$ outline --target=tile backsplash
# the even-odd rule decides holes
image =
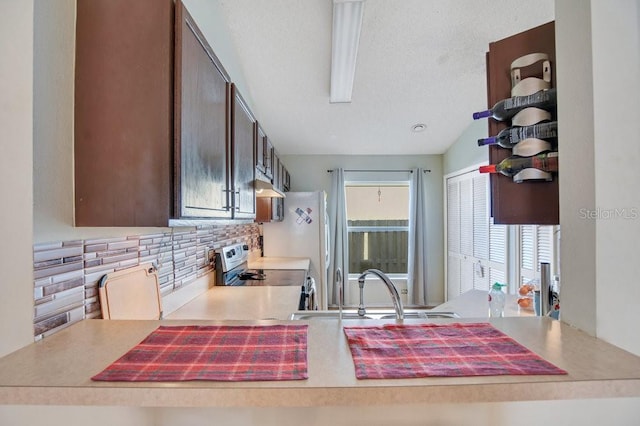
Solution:
[[[159,233],[134,235],[121,237],[51,242],[35,244],[33,248],[34,270],[34,337],[38,340],[85,318],[101,318],[98,294],[98,283],[102,276],[108,273],[146,263],[154,263],[158,268],[158,276],[161,293],[165,296],[193,282],[211,271],[213,267],[208,261],[208,249],[218,249],[226,245],[242,242],[250,246],[250,250],[259,250],[259,228],[256,223],[232,225],[219,225],[191,228],[175,228]]]

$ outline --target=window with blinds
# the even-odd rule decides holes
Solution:
[[[488,290],[492,282],[506,282],[506,270],[507,227],[503,225],[494,225],[489,215],[489,191],[488,176],[475,171],[448,178],[446,182],[447,212],[447,298],[450,299],[472,289]]]
[[[539,279],[540,269],[540,263],[545,262],[551,264],[551,271],[557,271],[557,265],[555,260],[557,226],[525,225],[519,225],[519,246],[520,250],[519,261],[519,266],[520,274],[519,285],[524,284],[534,279]]]
[[[349,270],[354,273],[373,268],[382,270],[389,274],[398,274],[406,276],[408,268],[409,199],[409,182],[390,184],[359,182],[345,185],[347,212],[347,220],[349,256]]]

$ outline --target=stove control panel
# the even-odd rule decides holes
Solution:
[[[236,244],[221,248],[219,252],[222,270],[222,272],[226,272],[243,263],[248,259],[249,247],[245,244]]]

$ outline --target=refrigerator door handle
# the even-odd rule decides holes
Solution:
[[[343,275],[340,267],[336,269],[335,279],[335,283],[337,287],[337,292],[338,294],[337,297],[340,310],[344,304],[344,284]]]

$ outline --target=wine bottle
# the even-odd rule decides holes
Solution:
[[[515,175],[523,169],[532,168],[547,172],[558,172],[558,152],[544,152],[530,157],[523,157],[515,155],[507,158],[503,160],[498,164],[483,166],[479,168],[479,173],[499,173],[511,177]]]
[[[525,108],[534,107],[546,110],[552,109],[556,104],[556,88],[545,90],[541,90],[528,96],[516,96],[502,100],[496,103],[491,109],[479,112],[473,113],[473,119],[478,119],[487,117],[491,117],[499,121],[506,121]]]
[[[478,140],[478,146],[480,146],[496,144],[504,148],[512,148],[519,142],[525,139],[531,138],[544,139],[557,138],[557,121],[551,121],[528,126],[513,126],[502,130],[495,136]]]

